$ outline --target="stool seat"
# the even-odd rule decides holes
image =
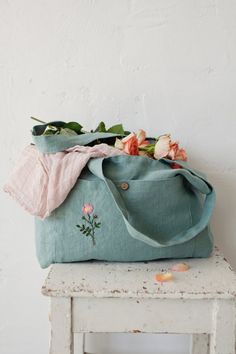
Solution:
[[[197,299],[224,299],[235,298],[236,292],[236,276],[229,264],[217,248],[211,258],[205,259],[172,260],[162,261],[142,262],[128,263],[104,262],[96,261],[53,265],[44,285],[42,289],[43,294],[49,296],[92,297],[136,298],[175,299],[182,299],[186,298]],[[172,265],[181,262],[186,262],[191,268],[185,272],[175,272],[173,281],[158,284],[155,280],[155,274],[171,270]]]
[[[190,354],[235,354],[235,314],[236,276],[231,267],[219,250],[216,247],[211,257],[207,259],[163,260],[147,262],[127,263],[106,262],[96,261],[52,265],[50,272],[42,288],[42,294],[51,297],[51,319],[52,333],[50,354],[84,354],[84,333],[187,333],[192,335]],[[173,264],[183,262],[188,264],[190,268],[185,272],[173,272],[173,281],[160,283],[155,280],[155,275],[162,272],[171,271]],[[74,340],[74,334],[77,334],[78,342]]]

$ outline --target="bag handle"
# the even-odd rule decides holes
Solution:
[[[196,190],[205,195],[205,199],[202,212],[202,215],[199,221],[188,229],[181,232],[172,237],[172,239],[167,241],[162,241],[160,237],[157,241],[157,235],[149,235],[142,232],[137,229],[129,222],[127,210],[121,196],[113,182],[104,175],[103,166],[105,159],[110,159],[109,158],[98,158],[90,160],[88,166],[90,171],[99,178],[104,181],[114,201],[117,208],[121,214],[125,223],[128,232],[132,237],[149,245],[155,247],[163,247],[172,246],[186,242],[192,239],[208,226],[215,202],[215,193],[213,188],[209,182],[207,181],[195,171],[187,167],[186,164],[181,161],[177,161],[162,159],[164,161],[169,164],[175,162],[183,168],[178,171]]]

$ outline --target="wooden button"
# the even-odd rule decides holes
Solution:
[[[127,182],[123,182],[121,185],[121,189],[123,190],[127,190],[129,188],[129,184]]]

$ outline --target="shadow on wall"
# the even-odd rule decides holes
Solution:
[[[220,173],[208,173],[208,177],[210,182],[214,185],[216,192],[216,205],[211,224],[213,233],[215,238],[216,245],[220,247],[228,260],[232,265],[235,270],[236,268],[236,261],[235,257],[236,241],[235,233],[236,219],[236,173],[226,172]]]

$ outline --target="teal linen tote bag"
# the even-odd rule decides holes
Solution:
[[[40,265],[44,268],[54,263],[85,261],[93,259],[111,261],[144,261],[168,258],[208,257],[212,253],[213,239],[209,225],[210,218],[214,207],[215,195],[212,185],[198,172],[190,168],[184,162],[164,159],[156,160],[141,156],[119,156],[93,159],[89,162],[65,201],[45,220],[35,219],[36,232],[36,251]],[[34,140],[39,149],[44,152],[57,152],[76,144],[85,145],[97,139],[114,138],[115,134],[105,133],[97,133],[96,138],[89,133],[73,137],[53,136],[43,137],[37,136]],[[169,166],[174,162],[178,163],[183,168],[173,169]]]

